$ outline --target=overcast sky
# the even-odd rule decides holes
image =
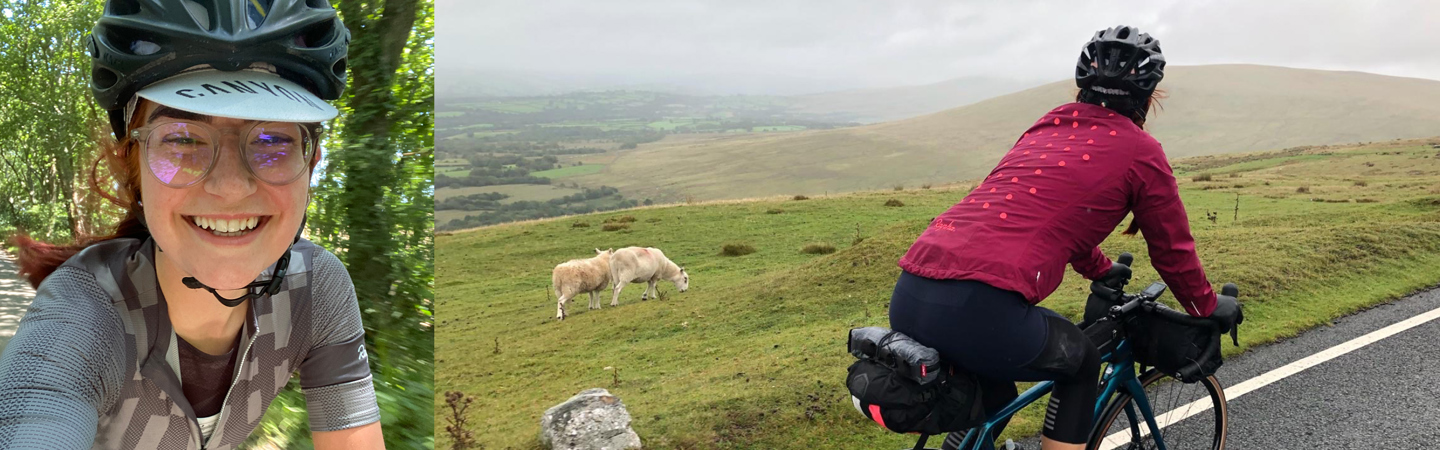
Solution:
[[[1174,0],[1131,2],[1076,0],[1050,1],[725,0],[596,1],[592,0],[437,0],[437,72],[442,85],[464,76],[466,83],[485,83],[482,73],[556,80],[586,80],[617,84],[661,83],[702,88],[713,92],[789,94],[851,88],[926,84],[969,75],[1052,82],[1071,76],[1078,51],[1096,30],[1123,23],[1136,26],[1160,40],[1169,65],[1252,63],[1294,67],[1358,71],[1440,80],[1440,1],[1432,0],[1232,0],[1212,1]]]

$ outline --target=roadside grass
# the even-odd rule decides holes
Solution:
[[[782,198],[631,209],[622,213],[637,218],[625,235],[571,226],[578,220],[597,223],[617,212],[494,226],[438,237],[436,261],[438,317],[436,394],[457,389],[475,397],[480,443],[490,449],[536,449],[540,414],[586,387],[605,387],[625,401],[646,448],[902,448],[913,444],[913,436],[886,433],[854,412],[842,382],[850,357],[843,349],[845,332],[853,326],[886,325],[889,294],[899,270],[895,263],[931,219],[967,194],[970,184],[924,190],[864,192],[797,202]],[[1314,149],[1311,158],[1272,152],[1281,162],[1265,163],[1265,153],[1176,160],[1177,177],[1203,262],[1212,283],[1237,282],[1248,318],[1240,333],[1242,349],[1226,346],[1227,355],[1281,338],[1440,281],[1440,162],[1433,149],[1412,143]],[[551,267],[602,247],[657,246],[691,274],[690,291],[681,294],[662,281],[668,299],[641,302],[635,286],[622,291],[620,306],[591,311],[570,305],[566,321],[554,321],[554,297],[546,297]],[[1101,246],[1112,258],[1125,250],[1137,255],[1135,285],[1157,281],[1141,237],[1116,235]],[[1085,281],[1073,274],[1041,305],[1078,319],[1085,299]],[[1005,435],[1010,439],[1037,434],[1043,413],[1043,400],[1015,417]],[[746,242],[758,251],[741,258],[721,256],[717,249],[730,242]],[[814,242],[838,243],[832,255],[806,254],[795,250]],[[1314,198],[1375,199],[1375,203],[1315,203]],[[1190,181],[1202,170],[1216,175],[1223,183]],[[618,367],[625,375],[617,386],[604,367]],[[892,198],[905,202],[904,209],[882,206]],[[1358,187],[1352,180],[1363,176],[1368,185]],[[1309,194],[1295,192],[1298,186],[1312,187]],[[438,436],[440,448],[448,446],[448,437]],[[784,214],[765,213],[783,207]]]

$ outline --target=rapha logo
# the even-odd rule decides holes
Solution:
[[[358,355],[358,359],[364,361],[368,361],[368,356],[367,351],[363,345],[359,346],[357,351]]]

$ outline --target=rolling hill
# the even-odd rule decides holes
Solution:
[[[582,184],[617,186],[629,197],[672,201],[754,197],[787,194],[818,194],[947,182],[977,177],[987,173],[1016,137],[1046,111],[1074,98],[1073,82],[1065,80],[925,116],[859,127],[780,134],[715,135],[665,140],[616,154],[604,172],[571,179]],[[1440,81],[1368,74],[1251,65],[1172,66],[1161,86],[1170,96],[1150,121],[1150,129],[1173,158],[1285,148],[1290,146],[1350,143],[1430,136],[1440,133]]]
[[[925,85],[850,90],[791,96],[787,98],[796,112],[827,115],[843,120],[871,123],[899,120],[937,112],[970,104],[993,97],[1018,91],[1041,83],[985,77],[963,77]]]

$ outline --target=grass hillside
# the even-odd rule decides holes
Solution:
[[[887,189],[898,184],[912,187],[929,182],[939,183],[982,176],[1036,119],[1055,106],[1075,99],[1074,81],[1065,80],[922,117],[867,126],[772,135],[714,136],[704,139],[666,140],[621,153],[602,173],[573,178],[583,184],[616,186],[629,197],[673,201],[692,197],[700,200]],[[1301,145],[1352,143],[1433,136],[1440,121],[1440,81],[1354,73],[1247,65],[1170,67],[1160,87],[1171,94],[1149,125],[1172,158],[1279,149]]]
[[[868,123],[898,120],[941,111],[966,105],[989,98],[1021,90],[1040,83],[984,77],[965,77],[924,85],[850,90],[793,96],[788,97],[793,109],[801,112],[826,115]]]
[[[886,433],[854,412],[842,382],[850,357],[843,348],[846,330],[855,326],[886,325],[888,298],[899,270],[894,263],[933,217],[967,194],[969,185],[937,188],[875,191],[796,201],[787,197],[647,208],[497,226],[437,237],[437,406],[445,391],[460,390],[477,399],[470,420],[484,449],[538,449],[539,420],[544,410],[587,388],[605,387],[623,400],[647,449],[904,448],[913,437]],[[1183,197],[1204,265],[1213,283],[1237,282],[1248,320],[1240,333],[1244,347],[1269,342],[1440,281],[1440,139],[1191,158],[1175,162]],[[584,297],[570,304],[571,318],[555,322],[554,299],[547,297],[551,267],[568,259],[593,255],[593,247],[656,246],[691,272],[691,290],[682,294],[662,281],[663,299],[641,302],[639,286],[625,289],[619,306],[586,311]],[[1114,235],[1101,246],[1110,256],[1127,250],[1137,255],[1136,285],[1158,280],[1145,255],[1143,238]],[[1078,319],[1085,296],[1083,280],[1073,275],[1042,305]],[[1009,438],[1036,434],[1043,408],[1031,408],[1011,423]],[[599,227],[604,219],[629,215],[636,219],[627,230],[605,232]],[[757,252],[739,257],[721,256],[722,244],[751,244]],[[800,252],[809,243],[833,244],[839,251],[819,256]],[[450,442],[437,431],[439,448]],[[883,206],[893,198],[904,206]]]

